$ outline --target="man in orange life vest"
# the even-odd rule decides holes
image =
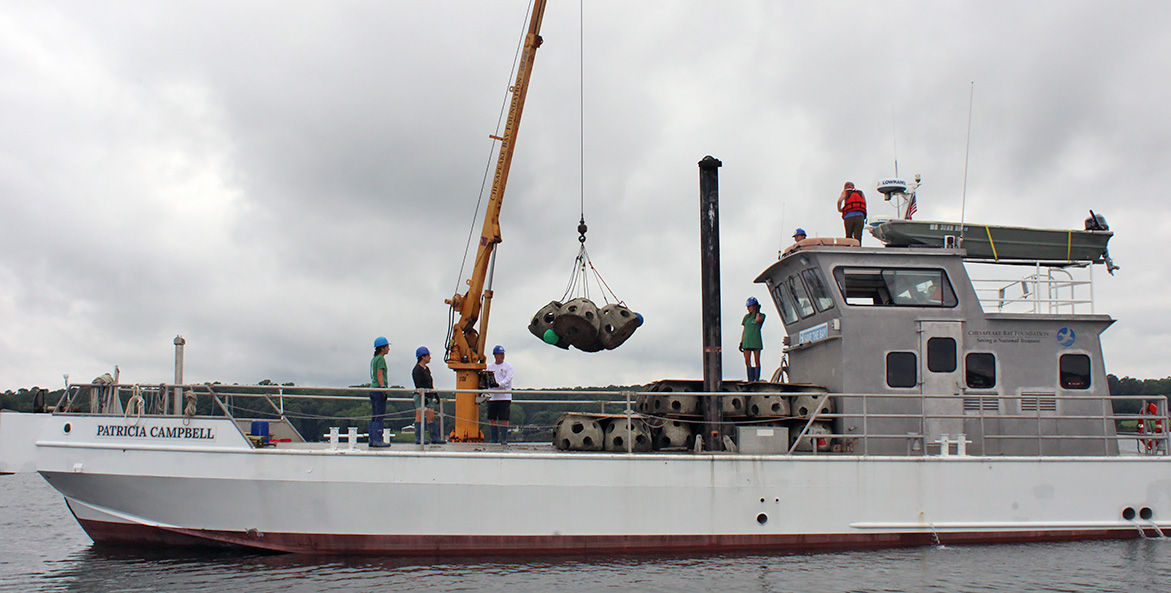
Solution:
[[[852,238],[861,242],[863,229],[865,225],[866,215],[866,202],[862,192],[856,189],[852,182],[846,182],[837,202],[837,210],[842,213],[846,238]]]

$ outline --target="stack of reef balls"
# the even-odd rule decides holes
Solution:
[[[576,298],[563,304],[553,300],[535,314],[529,326],[530,332],[547,343],[565,349],[573,346],[585,352],[595,352],[614,349],[626,341],[643,322],[643,317],[621,304],[608,304],[600,308],[587,298]]]

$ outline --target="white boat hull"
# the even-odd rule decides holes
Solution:
[[[1171,457],[957,457],[782,456],[471,451],[421,451],[408,446],[386,450],[309,448],[253,449],[227,420],[196,419],[189,426],[212,431],[214,439],[160,440],[147,437],[94,437],[111,418],[58,416],[49,422],[37,445],[37,470],[64,495],[81,525],[99,543],[139,545],[230,544],[285,552],[429,555],[776,550],[802,551],[907,545],[1141,537],[1171,528]],[[181,418],[142,419],[145,428],[182,424]],[[1134,521],[1123,518],[1128,507],[1136,513]]]

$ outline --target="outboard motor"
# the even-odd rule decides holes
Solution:
[[[1085,219],[1085,231],[1105,231],[1109,230],[1109,227],[1104,216],[1094,213],[1091,209],[1089,217]]]

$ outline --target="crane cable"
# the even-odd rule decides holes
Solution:
[[[612,298],[617,304],[624,304],[613,292],[592,263],[585,246],[588,227],[584,215],[584,1],[579,1],[579,223],[577,228],[580,247],[574,262],[571,276],[561,300],[564,302],[579,293],[585,298],[589,298],[589,288],[588,281],[591,271],[599,286],[604,300],[608,304]]]

